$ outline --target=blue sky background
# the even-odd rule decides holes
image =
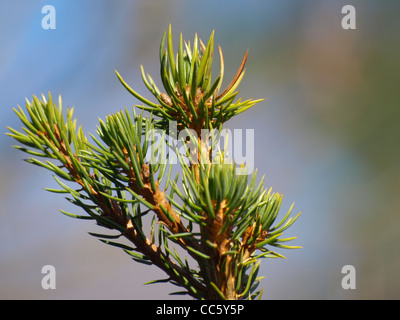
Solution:
[[[304,213],[286,235],[299,237],[295,243],[304,247],[300,250],[281,251],[288,259],[263,260],[259,274],[267,277],[260,284],[265,288],[263,299],[399,299],[400,283],[397,273],[400,263],[398,250],[399,230],[399,98],[398,82],[399,66],[399,4],[393,1],[260,1],[140,1],[108,0],[25,1],[0,1],[0,125],[5,134],[7,125],[17,129],[21,126],[11,108],[24,105],[26,98],[51,92],[53,96],[62,95],[64,107],[74,106],[76,118],[86,133],[95,133],[98,119],[138,102],[121,86],[114,72],[114,68],[138,91],[147,94],[140,77],[140,64],[159,83],[158,47],[163,33],[171,22],[176,41],[181,31],[185,39],[192,40],[196,32],[205,42],[215,29],[215,42],[221,45],[225,60],[225,84],[235,74],[245,52],[249,50],[245,77],[239,89],[242,98],[266,98],[263,102],[227,123],[228,128],[255,129],[255,165],[260,175],[266,175],[266,186],[284,194],[281,215],[295,202],[294,211]],[[142,286],[144,282],[164,277],[157,268],[136,264],[120,250],[104,245],[86,233],[101,231],[93,223],[71,219],[59,213],[59,209],[77,212],[62,196],[46,192],[43,188],[57,186],[49,172],[25,163],[26,155],[12,148],[14,141],[4,134],[0,138],[0,299],[171,299],[167,294],[176,288],[167,285]],[[353,3],[357,11],[357,30],[341,29],[342,6]],[[55,265],[58,285],[55,290],[43,290],[41,268],[48,264]],[[357,286],[356,290],[343,290],[341,268],[350,264],[357,269]],[[56,10],[56,30],[42,30],[42,6],[52,4]]]

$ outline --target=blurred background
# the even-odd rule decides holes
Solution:
[[[171,22],[175,42],[182,31],[184,39],[192,41],[195,33],[206,42],[214,28],[216,41],[224,51],[226,85],[236,72],[245,52],[249,50],[245,77],[239,89],[242,98],[266,98],[261,103],[227,123],[227,128],[255,129],[255,165],[260,175],[266,175],[265,185],[284,194],[281,215],[295,202],[295,213],[302,211],[302,216],[285,235],[299,237],[292,243],[304,247],[299,250],[278,251],[288,258],[263,260],[259,274],[265,276],[260,285],[265,288],[263,299],[400,299],[399,215],[400,211],[399,85],[400,63],[400,2],[392,1],[265,0],[239,1],[132,1],[122,0],[50,1],[56,10],[56,30],[42,29],[42,8],[48,1],[25,0],[16,2],[0,1],[0,126],[5,134],[7,126],[18,129],[22,126],[11,108],[24,105],[26,98],[51,92],[53,96],[62,95],[64,106],[75,106],[75,116],[86,133],[95,133],[98,119],[138,102],[121,86],[113,71],[117,69],[128,83],[139,92],[150,98],[141,80],[140,65],[159,83],[159,44],[163,33]],[[81,213],[61,196],[42,189],[56,186],[50,172],[25,163],[26,154],[12,148],[15,142],[3,133],[0,137],[0,299],[171,299],[168,293],[177,289],[167,284],[144,286],[144,282],[165,277],[158,269],[135,263],[121,250],[102,244],[86,232],[101,232],[93,223],[69,218],[60,213],[59,209]],[[357,30],[344,30],[341,25],[343,5],[355,5]],[[56,290],[43,290],[41,268],[49,264],[56,268]],[[353,265],[356,271],[356,290],[344,290],[341,284],[344,265]]]

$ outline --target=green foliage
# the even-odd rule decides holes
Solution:
[[[114,234],[89,233],[106,244],[123,249],[134,261],[159,267],[167,274],[168,278],[148,282],[153,283],[169,282],[185,289],[175,294],[187,294],[197,299],[255,299],[263,292],[256,290],[261,278],[257,277],[261,258],[284,257],[270,248],[298,248],[282,244],[295,238],[281,238],[282,234],[299,216],[291,217],[292,206],[287,214],[277,223],[282,195],[263,188],[263,179],[257,183],[257,172],[247,175],[238,175],[235,163],[224,160],[223,150],[216,163],[209,161],[209,145],[198,137],[190,136],[189,140],[200,151],[194,158],[188,149],[184,155],[172,144],[168,153],[164,144],[158,145],[156,150],[150,150],[150,138],[155,129],[163,129],[163,135],[169,134],[169,121],[175,121],[179,130],[193,129],[197,134],[202,129],[222,128],[223,123],[254,105],[258,100],[234,101],[238,93],[236,89],[243,78],[247,52],[235,77],[225,90],[220,93],[225,65],[220,47],[220,73],[215,80],[211,79],[214,33],[210,38],[206,46],[195,37],[193,45],[183,42],[181,35],[177,56],[173,50],[171,28],[162,37],[160,50],[161,78],[166,94],[160,91],[150,76],[142,72],[143,81],[158,103],[147,100],[132,89],[117,72],[118,79],[131,94],[144,104],[133,107],[131,112],[126,108],[99,121],[97,136],[91,135],[89,140],[73,118],[73,109],[67,109],[65,122],[60,97],[56,105],[51,96],[26,102],[27,115],[21,107],[14,109],[24,126],[22,132],[9,128],[9,135],[24,146],[14,146],[32,156],[28,162],[52,171],[60,189],[46,189],[52,192],[66,194],[69,201],[84,210],[84,215],[60,211],[73,218],[95,220],[99,226],[118,231]],[[172,178],[172,163],[168,161],[175,151],[180,169],[178,175]],[[151,217],[150,230],[144,230],[144,218]],[[154,151],[158,152],[164,161],[154,161]],[[125,239],[129,244],[115,241]],[[142,110],[140,114],[136,113],[137,108]]]
[[[237,73],[231,83],[220,93],[224,74],[224,61],[222,51],[219,46],[220,62],[220,73],[213,82],[211,76],[213,58],[214,38],[213,32],[206,47],[195,35],[193,46],[189,43],[183,43],[182,34],[180,38],[177,59],[174,58],[173,44],[171,32],[171,27],[169,27],[168,34],[165,32],[161,42],[160,51],[161,78],[165,93],[161,92],[152,79],[150,75],[146,76],[142,66],[141,71],[144,83],[157,100],[158,104],[151,102],[133,90],[122,78],[120,74],[116,71],[118,78],[127,90],[144,104],[136,107],[149,111],[162,120],[158,122],[161,128],[168,127],[168,121],[177,121],[179,129],[185,128],[204,129],[220,128],[223,123],[251,107],[262,99],[258,100],[234,101],[238,93],[236,90],[242,80],[245,73],[244,67],[247,57],[247,52]]]

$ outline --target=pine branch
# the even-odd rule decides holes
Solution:
[[[61,189],[46,189],[49,191],[68,195],[67,200],[82,209],[86,215],[60,211],[73,218],[95,221],[99,226],[119,232],[115,234],[89,233],[107,244],[123,249],[134,261],[156,266],[166,273],[167,278],[148,282],[153,283],[169,282],[185,289],[185,293],[197,299],[253,299],[261,296],[262,290],[256,291],[262,277],[257,277],[261,258],[284,257],[270,248],[299,248],[282,244],[296,237],[282,238],[283,233],[295,222],[299,215],[291,217],[293,205],[281,221],[276,222],[283,196],[264,188],[264,178],[257,184],[257,172],[237,175],[237,164],[224,158],[225,148],[212,160],[219,135],[225,122],[253,106],[262,100],[235,100],[238,94],[237,89],[244,76],[248,52],[244,57],[234,78],[225,89],[221,91],[225,66],[221,47],[218,48],[220,59],[220,73],[213,81],[211,77],[214,31],[206,45],[195,35],[193,45],[185,42],[180,35],[177,55],[173,50],[171,25],[160,42],[160,72],[164,93],[159,89],[141,66],[142,80],[157,101],[152,102],[139,94],[128,85],[116,70],[117,77],[125,88],[143,104],[135,106],[131,114],[126,108],[99,121],[97,136],[90,135],[92,142],[85,136],[81,127],[77,128],[72,108],[66,110],[66,122],[63,114],[61,96],[55,104],[50,93],[48,99],[43,95],[41,101],[36,97],[26,103],[27,115],[21,107],[14,109],[24,126],[22,132],[9,128],[9,135],[23,145],[14,146],[32,156],[26,161],[52,171]],[[178,132],[185,133],[185,138],[168,145],[169,152],[161,142],[153,151],[152,137],[157,130],[162,131],[162,137],[176,137]],[[172,164],[168,165],[173,156],[177,157],[181,176],[171,177]],[[150,229],[147,233],[143,228],[143,217],[153,215]],[[209,129],[212,135],[205,137],[201,136],[202,129]],[[120,238],[126,239],[130,245],[113,241]],[[190,260],[178,253],[177,248],[184,250]],[[177,132],[172,131],[171,121],[175,123]],[[184,153],[178,147],[178,143],[182,144]],[[146,117],[142,112],[151,112]],[[141,115],[135,112],[141,108]]]

